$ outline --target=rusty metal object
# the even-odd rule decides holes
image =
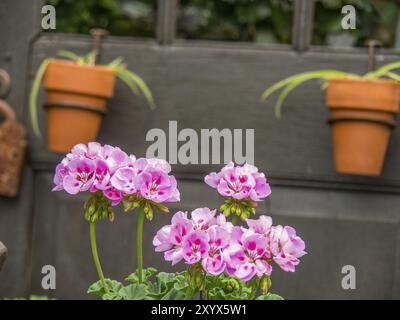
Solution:
[[[368,72],[370,72],[374,70],[375,68],[375,60],[376,48],[377,48],[381,47],[382,43],[380,41],[376,40],[369,40],[365,43],[368,49]]]
[[[8,255],[8,253],[7,249],[1,241],[0,242],[0,272]]]
[[[14,110],[4,100],[0,100],[0,114],[5,115],[5,120],[0,125],[0,196],[13,197],[17,195],[20,183],[27,145],[26,130],[23,125],[17,122]]]
[[[4,69],[0,69],[0,98],[2,98],[6,97],[10,90],[11,86],[11,80],[9,75]]]
[[[101,56],[101,44],[102,38],[109,35],[109,33],[107,30],[99,28],[94,28],[90,30],[90,34],[92,35],[93,39],[93,49],[96,53],[95,61],[96,65],[100,60]]]

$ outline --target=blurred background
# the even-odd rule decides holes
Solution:
[[[266,43],[291,43],[294,4],[292,0],[181,0],[177,14],[177,38],[184,39],[228,41]],[[314,26],[312,37],[312,44],[343,47],[364,46],[366,40],[373,38],[381,41],[384,47],[396,47],[396,35],[400,27],[399,12],[399,3],[395,0],[316,0]],[[156,22],[157,0],[149,0],[134,1],[128,0],[87,0],[83,1],[63,0],[51,0],[46,3],[54,5],[57,10],[57,32],[88,34],[90,29],[94,27],[100,27],[109,30],[113,35],[156,38]],[[357,30],[342,30],[341,25],[342,15],[338,14],[343,6],[351,4],[357,9]]]
[[[41,139],[34,136],[29,123],[28,100],[33,78],[41,62],[46,58],[55,56],[59,50],[69,50],[82,55],[93,49],[92,28],[103,28],[111,33],[101,41],[101,62],[105,63],[123,55],[128,66],[145,80],[154,94],[157,110],[150,111],[142,97],[136,97],[119,81],[108,107],[109,112],[103,121],[97,141],[117,146],[139,157],[144,155],[151,142],[146,141],[146,133],[152,128],[161,128],[168,134],[168,121],[177,120],[179,130],[184,128],[251,129],[255,129],[255,164],[268,176],[273,195],[260,205],[259,213],[272,215],[275,224],[292,224],[307,243],[307,253],[295,274],[274,271],[272,291],[290,299],[400,299],[400,134],[398,129],[393,131],[382,176],[373,178],[341,175],[335,172],[332,152],[331,133],[326,121],[328,117],[324,94],[318,83],[308,83],[298,88],[286,100],[281,121],[274,118],[273,103],[260,103],[260,93],[273,83],[296,73],[320,69],[335,69],[363,74],[367,71],[368,53],[364,43],[369,40],[379,40],[383,46],[377,49],[375,59],[378,66],[400,59],[400,2],[393,0],[148,0],[0,0],[0,67],[8,72],[11,78],[11,90],[5,98],[28,131],[28,150],[19,193],[15,198],[0,197],[0,240],[8,247],[8,257],[0,274],[0,297],[19,297],[37,294],[62,299],[88,299],[86,288],[97,279],[89,247],[89,229],[82,212],[84,195],[72,197],[63,192],[52,193],[54,167],[63,156],[46,150],[46,112],[39,107],[39,122],[45,137]],[[115,223],[99,223],[98,232],[100,256],[106,276],[121,280],[133,271],[136,214],[127,215],[118,210]],[[182,196],[182,202],[170,206],[171,212],[205,206],[217,209],[223,200],[202,182],[205,174],[220,169],[222,165],[178,165],[173,166]],[[156,215],[153,221],[145,224],[145,263],[169,272],[185,266],[172,267],[164,262],[162,255],[154,252],[151,242],[156,231],[171,220],[169,215]],[[57,289],[45,291],[41,285],[43,265],[54,265],[57,271]],[[41,30],[42,6],[52,4],[56,10],[56,30]],[[349,4],[356,8],[357,24],[355,30],[342,30],[342,7]],[[343,266],[355,266],[357,288],[347,291],[342,286]],[[45,102],[46,97],[42,89],[39,96],[39,106]]]

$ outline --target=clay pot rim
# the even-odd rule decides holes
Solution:
[[[96,65],[78,64],[75,62],[70,60],[54,58],[50,60],[49,64],[55,64],[60,65],[74,69],[85,69],[89,71],[99,72],[106,73],[111,73],[115,74],[115,71],[110,68],[103,65]]]
[[[392,89],[396,89],[400,88],[400,84],[393,80],[389,79],[381,79],[383,78],[375,79],[370,79],[364,78],[360,76],[361,77],[355,77],[341,78],[343,77],[333,78],[328,80],[328,87],[331,82],[336,83],[344,82],[346,83],[350,83],[355,82],[363,84],[368,83],[373,83],[377,85],[388,86],[390,86],[394,88]]]
[[[337,122],[368,122],[387,126],[388,127],[392,130],[396,128],[396,121],[393,119],[382,119],[377,117],[362,115],[332,115],[327,119],[327,123],[331,125]]]

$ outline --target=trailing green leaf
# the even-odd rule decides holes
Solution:
[[[336,78],[361,78],[358,75],[335,70],[331,70],[320,70],[302,73],[295,75],[291,76],[276,83],[271,86],[264,91],[261,96],[261,100],[265,101],[267,99],[276,91],[282,90],[278,97],[277,101],[275,105],[275,114],[278,119],[281,117],[281,109],[283,104],[289,93],[293,90],[298,86],[307,81],[315,79],[319,79],[325,81],[321,88],[324,89],[328,80]]]
[[[38,119],[37,108],[37,99],[41,81],[42,81],[44,74],[51,59],[45,59],[41,64],[39,67],[34,79],[31,90],[29,100],[29,107],[31,120],[32,128],[36,136],[40,137],[41,135]]]
[[[369,72],[363,76],[363,78],[368,79],[375,79],[386,76],[390,71],[400,68],[400,61],[395,61],[397,62],[390,63],[383,66],[373,71]]]
[[[84,64],[84,57],[78,55],[70,51],[65,50],[61,50],[57,52],[57,55],[64,58],[71,60],[76,63],[82,65],[80,64]]]
[[[252,284],[241,281],[235,277],[231,277],[225,274],[222,274],[218,276],[206,276],[206,293],[207,299],[212,300],[249,300],[254,299]]]
[[[284,300],[284,298],[276,294],[268,293],[267,294],[258,296],[256,299],[257,300]]]
[[[116,72],[117,77],[124,81],[126,84],[130,83],[130,87],[136,86],[141,91],[143,95],[146,99],[151,109],[155,109],[156,108],[152,94],[146,83],[143,80],[143,79],[133,72],[127,69],[120,66],[115,66],[111,68]]]

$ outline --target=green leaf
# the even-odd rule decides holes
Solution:
[[[97,281],[90,286],[87,291],[88,294],[93,294],[99,296],[99,297],[103,297],[106,293],[100,281]],[[106,284],[110,291],[110,292],[114,293],[118,293],[119,291],[123,286],[120,282],[113,280],[109,279],[105,279]]]
[[[103,300],[122,300],[122,298],[118,293],[110,292],[109,293],[105,293],[102,297]]]
[[[275,116],[279,119],[281,115],[281,108],[286,98],[291,91],[301,84],[309,80],[315,79],[328,80],[334,78],[339,78],[360,77],[357,75],[353,74],[335,70],[319,70],[315,71],[307,72],[291,76],[276,83],[271,86],[263,92],[261,96],[261,100],[265,101],[271,95],[275,92],[281,89],[282,90],[275,105]]]
[[[284,300],[283,297],[282,297],[276,294],[268,293],[267,294],[258,296],[256,299],[257,300]]]
[[[382,77],[393,70],[398,69],[400,68],[400,61],[395,61],[397,62],[390,63],[383,66],[379,68],[374,71],[369,72],[363,76],[364,78],[369,79],[374,79]]]
[[[137,87],[142,93],[146,99],[151,109],[155,109],[155,105],[153,97],[151,92],[149,88],[145,82],[144,83],[143,79],[133,72],[129,70],[124,67],[119,66],[115,66],[111,68],[111,69],[115,71],[117,76],[118,77],[128,85],[134,93],[135,94],[137,93],[136,92],[134,88]]]
[[[186,290],[189,286],[183,273],[172,273],[160,272],[156,277],[156,281],[149,289],[148,295],[149,299],[160,300],[175,300],[184,299]]]
[[[156,273],[157,273],[157,269],[150,267],[151,268],[146,268],[142,270],[142,278],[144,283],[148,282],[150,277]],[[129,275],[125,280],[131,283],[139,283],[139,276],[138,269],[136,272]]]
[[[391,79],[395,81],[400,82],[400,76],[397,74],[392,72],[388,72],[384,75],[386,76],[390,79]]]
[[[41,134],[39,126],[37,111],[37,100],[38,94],[42,80],[48,65],[51,60],[52,59],[45,59],[40,65],[33,81],[29,99],[29,106],[32,128],[34,132],[37,137],[41,137]]]
[[[248,282],[246,283],[234,277],[230,277],[226,274],[222,274],[216,277],[214,276],[207,276],[206,279],[207,284],[206,287],[206,295],[209,300],[250,300],[254,298],[254,294],[252,288],[252,283]]]
[[[119,296],[124,300],[144,300],[148,294],[147,285],[134,283],[120,289],[118,293]]]
[[[78,64],[83,64],[84,60],[84,57],[78,55],[70,51],[65,50],[61,50],[57,52],[57,54],[58,56],[66,58],[75,62]]]
[[[90,52],[85,56],[84,56],[83,60],[83,64],[88,65],[95,65],[96,55],[97,57],[97,52],[98,51],[94,50]]]
[[[31,295],[29,296],[29,300],[54,300],[56,299],[52,299],[47,296]]]
[[[125,66],[123,62],[124,60],[124,58],[120,56],[113,60],[109,63],[106,66],[110,68],[120,67],[124,68]]]

